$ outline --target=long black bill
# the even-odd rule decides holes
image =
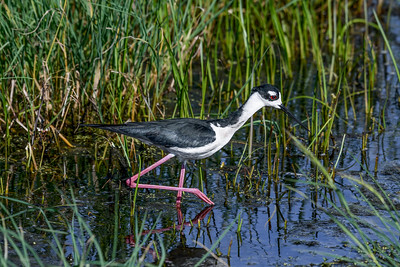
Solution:
[[[293,119],[301,126],[306,130],[309,132],[310,132],[308,128],[299,120],[291,113],[287,110],[285,106],[281,105],[279,105],[279,106],[283,112],[284,112],[290,117]]]

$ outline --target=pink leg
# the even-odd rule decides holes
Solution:
[[[164,163],[175,156],[176,155],[170,154],[167,155],[160,160],[143,170],[137,174],[126,180],[126,183],[129,187],[134,188],[136,187],[136,183],[135,182],[138,178],[138,177],[147,173],[155,168],[160,165]]]
[[[184,181],[185,175],[185,162],[183,162],[182,165],[180,173],[179,188],[183,188]],[[178,191],[177,195],[176,206],[179,207],[180,207],[182,196],[182,191]]]
[[[152,189],[167,190],[174,191],[178,191],[178,197],[181,197],[182,192],[192,193],[205,202],[210,205],[215,205],[203,192],[196,188],[183,188],[183,186],[185,171],[184,164],[181,169],[179,187],[165,186],[158,185],[142,184],[137,184],[134,182],[138,179],[139,173],[130,178],[126,180],[127,185],[132,188],[138,187],[139,188]],[[175,156],[174,154],[169,154],[157,162],[140,172],[140,175],[143,175]],[[177,199],[177,206],[180,207],[180,200]]]

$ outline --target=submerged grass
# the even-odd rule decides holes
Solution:
[[[293,137],[293,139],[300,150],[304,152],[315,165],[318,171],[318,175],[323,176],[328,183],[322,183],[318,181],[303,181],[307,184],[314,187],[326,189],[324,196],[325,201],[329,203],[329,207],[320,207],[340,228],[348,237],[353,243],[353,247],[359,254],[361,258],[357,259],[329,254],[339,260],[347,262],[357,265],[368,266],[396,266],[400,264],[400,243],[398,237],[400,233],[400,215],[392,197],[385,191],[367,167],[355,158],[354,159],[363,169],[366,174],[360,173],[359,178],[348,174],[342,174],[342,178],[352,185],[355,195],[359,196],[358,200],[363,209],[363,215],[355,214],[351,205],[344,195],[342,191],[334,181],[334,173],[325,168],[317,157],[300,142],[297,138]],[[366,219],[365,216],[372,216],[376,221],[370,219]],[[314,202],[315,206],[319,206],[318,202]],[[344,137],[342,141],[344,144]]]
[[[175,117],[222,117],[239,106],[248,97],[253,86],[267,82],[281,87],[285,105],[300,107],[296,110],[309,127],[309,150],[303,149],[304,154],[311,159],[315,167],[315,182],[334,188],[333,180],[337,163],[332,167],[329,155],[336,147],[338,119],[346,123],[365,116],[365,136],[376,130],[376,121],[379,121],[379,132],[386,128],[384,109],[380,121],[374,118],[374,93],[379,61],[377,57],[384,44],[388,50],[399,78],[399,72],[382,25],[382,8],[375,8],[366,1],[248,1],[219,1],[215,0],[169,1],[42,1],[32,0],[29,5],[16,1],[6,1],[0,7],[0,129],[6,143],[0,147],[4,156],[5,170],[15,147],[24,152],[23,163],[28,171],[40,171],[48,149],[53,148],[61,152],[70,144],[79,123],[121,123],[127,121],[146,121]],[[283,114],[268,110],[245,126],[249,136],[237,170],[232,188],[239,190],[239,171],[243,164],[251,165],[255,149],[253,145],[254,125],[259,124],[264,136],[266,165],[268,169],[268,182],[250,178],[248,188],[270,187],[273,181],[276,187],[280,167],[288,154],[287,147],[298,141],[290,134],[297,131]],[[118,140],[131,169],[140,168],[143,159],[137,156],[135,143],[124,137]],[[308,89],[293,80],[305,73],[312,87]],[[9,181],[2,178],[0,191],[7,194]],[[18,255],[24,258],[31,248],[27,245],[18,250]],[[10,140],[22,134],[24,142],[12,145]],[[102,149],[103,160],[110,146],[108,142]],[[23,240],[23,236],[16,227],[11,232]],[[95,239],[91,239],[91,250],[98,250]],[[84,258],[75,258],[74,264],[84,263]],[[269,123],[280,115],[280,123]],[[200,91],[201,101],[193,100]],[[135,164],[130,165],[133,156],[136,160]],[[365,246],[361,251],[371,253]],[[360,104],[358,95],[364,95]],[[81,229],[89,231],[82,223]],[[99,258],[102,265],[107,260]]]
[[[79,210],[73,194],[70,201],[66,198],[67,204],[63,207],[43,208],[21,200],[5,197],[1,197],[2,201],[0,203],[2,223],[0,227],[0,231],[2,235],[2,245],[0,248],[0,261],[3,266],[29,266],[33,265],[46,266],[50,264],[68,266],[72,265],[75,266],[96,265],[103,266],[141,266],[143,259],[143,253],[146,254],[145,248],[151,245],[157,246],[155,241],[149,241],[150,234],[143,235],[145,219],[140,225],[136,223],[134,226],[135,240],[136,245],[132,250],[129,259],[124,259],[124,263],[120,263],[116,256],[116,251],[120,242],[113,242],[112,254],[99,243],[99,238],[92,232],[91,227]],[[157,261],[161,264],[164,263],[166,252],[162,241],[158,235],[159,257]],[[39,250],[37,244],[43,236],[49,235],[48,246],[40,245]],[[32,217],[36,217],[36,223],[33,225],[25,225],[24,221],[24,217]],[[18,213],[10,212],[8,206],[13,206],[17,204],[22,208]],[[118,212],[115,212],[114,228],[119,229]],[[152,229],[156,226],[156,220]],[[33,237],[36,233],[38,238]],[[117,234],[114,238],[118,238]],[[29,230],[25,229],[26,226]]]

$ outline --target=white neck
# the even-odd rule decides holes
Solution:
[[[239,117],[238,121],[235,126],[239,128],[252,116],[259,110],[265,106],[265,104],[261,97],[258,93],[253,93],[248,99],[242,106],[241,108],[242,112],[240,116]]]
[[[227,118],[219,120],[218,121],[221,126],[219,127],[227,127],[235,129],[235,131],[244,125],[244,124],[252,115],[266,105],[265,104],[265,103],[261,97],[258,93],[254,93],[252,94],[251,94],[247,101],[236,111],[230,114]]]
[[[223,128],[228,127],[235,131],[242,127],[247,120],[256,112],[265,106],[270,106],[279,109],[282,103],[278,95],[278,100],[274,101],[269,101],[262,98],[258,92],[254,92],[256,93],[251,94],[247,101],[236,111],[231,113],[229,116],[223,119],[212,120],[211,123],[215,124],[217,127],[221,127]]]

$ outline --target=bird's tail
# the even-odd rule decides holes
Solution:
[[[79,127],[88,127],[97,128],[101,128],[109,126],[113,126],[112,125],[102,124],[79,124]]]
[[[123,124],[81,124],[78,126],[83,127],[88,127],[101,129],[106,130],[113,132],[124,134],[126,134],[126,132],[122,129],[124,129]]]

